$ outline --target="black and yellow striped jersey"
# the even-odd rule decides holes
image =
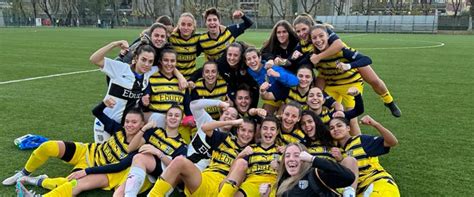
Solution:
[[[108,140],[101,144],[97,143],[92,143],[88,144],[89,154],[91,159],[95,166],[104,166],[104,165],[117,163],[119,162],[128,155],[127,148],[128,150],[128,145],[126,137],[126,134],[124,130],[121,130],[114,133]]]
[[[226,100],[227,90],[227,86],[226,81],[222,79],[219,77],[216,81],[215,85],[213,89],[208,89],[205,85],[204,79],[200,78],[195,84],[195,88],[191,91],[191,100],[204,99],[212,99],[224,101]],[[219,106],[215,106],[211,107],[206,107],[205,110],[210,114],[212,118],[216,120],[219,119],[220,115],[220,110]]]
[[[149,80],[150,80],[151,93],[150,98],[150,104],[148,107],[150,111],[160,113],[164,113],[174,104],[180,105],[182,109],[184,109],[183,105],[185,101],[184,102],[185,96],[185,90],[179,90],[179,83],[178,79],[174,76],[169,79],[160,72],[157,72],[151,76]]]
[[[308,150],[308,154],[309,153],[312,155],[317,157],[327,159],[336,162],[335,158],[332,156],[331,151],[331,147],[325,146],[321,144],[318,140],[307,140],[306,146]]]
[[[321,114],[319,114],[319,116],[324,124],[329,124],[329,120],[330,121],[332,117],[332,112],[335,110],[332,108],[330,109],[324,106],[322,108]]]
[[[212,137],[206,137],[206,140],[210,146],[212,151],[210,162],[208,166],[204,171],[211,171],[218,172],[226,176],[229,172],[232,163],[236,158],[239,153],[244,149],[238,145],[236,137],[229,133],[223,133],[218,129],[214,129]]]
[[[199,38],[199,43],[202,49],[205,54],[206,60],[211,60],[215,61],[222,55],[224,51],[231,43],[235,42],[236,37],[233,36],[230,30],[226,27],[224,31],[219,34],[219,36],[215,39],[210,38],[209,34],[207,33],[202,34]]]
[[[304,54],[308,54],[313,52],[314,51],[314,47],[311,42],[308,42],[304,40],[300,40],[299,43],[299,47],[301,47],[301,52]]]
[[[199,55],[201,51],[198,42],[201,34],[194,34],[188,39],[184,39],[181,37],[179,32],[173,32],[168,39],[177,54],[177,60],[176,67],[187,80],[189,79],[196,69],[196,60]]]
[[[305,135],[303,131],[297,128],[294,128],[291,132],[287,133],[286,133],[281,130],[277,138],[277,144],[281,146],[286,145],[290,143],[304,143],[305,141]]]
[[[151,144],[152,145],[168,156],[175,157],[178,155],[186,155],[187,148],[187,144],[186,143],[181,137],[179,134],[175,137],[168,137],[166,131],[162,128],[152,128],[154,129],[147,130],[143,136],[147,144]]]
[[[246,157],[248,164],[247,175],[277,175],[277,171],[271,167],[270,163],[274,160],[279,160],[281,155],[281,153],[280,153],[275,145],[273,145],[267,148],[262,147],[261,144],[255,144],[251,145],[251,147],[253,151],[254,152],[250,155]]]
[[[360,135],[351,137],[348,141],[342,148],[344,157],[350,156],[354,157],[357,161],[359,169],[358,188],[356,193],[361,193],[368,186],[373,182],[380,179],[388,179],[393,181],[392,176],[387,172],[384,169],[379,163],[378,156],[388,153],[390,149],[389,147],[384,147],[384,141],[383,137],[379,136]]]
[[[288,97],[286,98],[285,103],[289,103],[292,101],[298,102],[303,108],[304,109],[302,110],[307,109],[307,103],[306,103],[309,92],[309,89],[306,93],[302,94],[299,92],[297,87],[293,87],[289,89]]]
[[[344,49],[333,55],[327,58],[322,59],[319,63],[316,64],[316,68],[318,72],[318,77],[324,78],[326,86],[334,86],[352,84],[357,83],[361,83],[364,81],[358,71],[358,69],[353,66],[353,68],[346,71],[341,70],[336,67],[338,62],[347,63],[353,63],[356,58],[361,57],[354,49],[348,48],[344,48]]]

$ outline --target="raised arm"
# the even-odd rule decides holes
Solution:
[[[390,130],[386,129],[383,125],[374,120],[373,118],[368,115],[365,115],[365,116],[361,118],[361,123],[365,125],[369,125],[375,128],[381,135],[384,139],[384,147],[392,147],[397,145],[398,144],[398,140],[397,139]]]
[[[90,62],[96,65],[100,68],[103,68],[104,66],[104,60],[106,53],[107,53],[116,47],[118,47],[122,49],[123,50],[127,50],[129,46],[127,42],[128,41],[122,40],[118,41],[115,41],[110,43],[103,47],[99,49],[90,56]]]
[[[242,124],[243,123],[243,119],[238,119],[236,120],[220,121],[216,121],[210,122],[203,124],[201,128],[208,137],[211,137],[213,133],[214,129],[225,126],[229,125],[233,125],[233,126]]]
[[[129,153],[137,150],[143,145],[145,144],[145,138],[142,136],[146,133],[144,132],[154,132],[154,129],[151,128],[154,128],[156,126],[156,122],[152,121],[150,121],[142,127],[138,133],[134,136],[132,140],[129,144],[127,150]]]

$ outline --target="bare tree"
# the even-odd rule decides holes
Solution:
[[[474,17],[474,0],[470,0],[470,6],[471,4],[470,9],[470,16],[473,17]]]
[[[288,10],[288,7],[291,5],[285,0],[267,0],[268,3],[272,6],[273,10],[277,12],[277,13],[282,19],[286,19],[286,15]]]
[[[304,12],[309,14],[313,12],[313,10],[317,10],[318,4],[322,1],[320,0],[300,0],[300,2],[303,8]],[[341,0],[343,1],[345,0]]]
[[[403,0],[388,0],[387,5],[387,10],[389,10],[391,15],[395,14],[396,15],[400,13],[404,8]],[[412,3],[411,1],[410,3]]]
[[[459,10],[460,10],[462,1],[460,0],[451,0],[451,5],[453,9],[454,13],[454,17],[457,17]]]
[[[339,15],[343,14],[344,10],[345,2],[347,1],[343,0],[334,0],[333,3],[333,5],[337,14],[338,15]]]
[[[421,8],[424,14],[427,15],[430,13],[432,2],[432,0],[420,0]]]
[[[61,2],[60,0],[39,0],[39,6],[44,12],[46,14],[53,24],[55,24],[54,17],[58,12],[60,8]]]

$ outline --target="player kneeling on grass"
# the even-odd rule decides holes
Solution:
[[[341,161],[344,156],[351,156],[358,159],[359,173],[357,195],[370,196],[400,196],[398,187],[392,177],[380,164],[378,160],[378,156],[389,153],[390,148],[398,144],[396,137],[388,130],[369,116],[364,116],[361,120],[361,124],[369,125],[377,129],[381,136],[373,136],[365,135],[351,136],[349,132],[350,128],[348,121],[343,118],[335,118],[330,121],[330,129],[331,135],[335,141],[337,141],[339,147],[343,149],[343,153],[337,152],[332,152],[337,161]]]

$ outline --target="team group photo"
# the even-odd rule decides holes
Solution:
[[[445,1],[367,1],[349,0],[317,1],[194,1],[188,0],[166,1],[57,1],[0,1],[0,87],[2,130],[1,145],[2,167],[0,196],[36,197],[41,196],[202,196],[237,197],[308,196],[377,197],[394,196],[471,196],[473,190],[472,143],[472,99],[474,38],[472,34],[472,0]]]

